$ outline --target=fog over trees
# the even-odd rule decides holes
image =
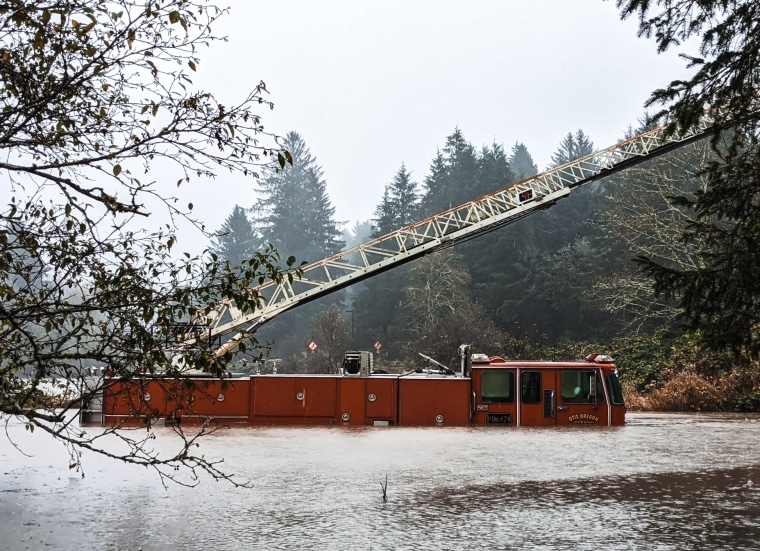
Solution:
[[[705,182],[694,176],[705,163],[706,143],[689,146],[574,192],[552,208],[452,248],[374,276],[349,289],[287,314],[287,322],[276,320],[259,332],[260,340],[272,343],[270,354],[283,359],[284,370],[334,371],[334,353],[321,354],[321,345],[332,347],[335,339],[314,328],[340,325],[352,328],[352,347],[369,350],[381,342],[381,360],[415,362],[419,351],[449,361],[463,341],[486,353],[503,354],[521,339],[549,347],[568,342],[607,342],[624,335],[652,336],[678,330],[677,319],[682,312],[677,303],[657,298],[633,259],[647,254],[668,260],[679,254],[684,262],[695,261],[680,242],[680,232],[692,219],[687,211],[672,205],[668,198],[675,194],[693,196]],[[509,154],[503,145],[495,142],[478,148],[468,142],[463,130],[455,127],[431,161],[429,172],[420,181],[401,164],[396,174],[390,175],[372,220],[355,223],[355,233],[370,224],[374,236],[386,234],[455,204],[500,189],[538,171],[526,146],[518,141]],[[258,227],[282,253],[312,251],[309,261],[335,250],[336,222],[332,221],[325,239],[331,247],[308,246],[308,242],[317,242],[331,213],[323,185],[315,202],[302,184],[283,185],[305,171],[299,165],[303,151],[313,174],[321,174],[317,159],[310,155],[302,139],[293,133],[294,166],[265,178],[262,198],[251,212],[282,213],[276,226],[270,213],[259,220]],[[593,140],[580,129],[567,133],[558,145],[548,169],[594,152]],[[301,215],[321,205],[326,216]],[[317,343],[317,357],[307,346]],[[633,130],[621,131],[621,139],[628,137]]]

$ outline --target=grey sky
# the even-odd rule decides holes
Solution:
[[[600,149],[614,143],[643,113],[643,104],[652,90],[685,75],[684,62],[673,52],[657,56],[653,42],[636,37],[636,21],[621,22],[613,2],[598,0],[477,0],[473,1],[413,0],[356,1],[236,0],[231,13],[213,31],[230,39],[201,54],[197,83],[230,102],[240,99],[261,80],[265,81],[277,109],[263,113],[265,128],[278,134],[298,130],[322,167],[338,221],[369,220],[386,184],[404,161],[416,181],[421,182],[437,149],[457,125],[476,148],[497,141],[509,149],[517,140],[525,143],[541,170],[566,133],[582,128]],[[222,175],[213,186],[183,191],[195,201],[197,214],[210,228],[217,229],[236,203],[249,207],[256,197],[249,182]]]

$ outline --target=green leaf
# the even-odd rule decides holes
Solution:
[[[175,24],[180,21],[181,17],[180,12],[175,10],[169,13],[169,19],[172,24]]]
[[[192,69],[190,70],[196,71],[196,64],[191,60],[189,60],[188,62],[188,66]]]
[[[122,169],[120,165],[118,164],[113,167],[113,172],[114,176],[118,176],[121,173]]]

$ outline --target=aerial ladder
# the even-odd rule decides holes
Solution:
[[[276,315],[430,253],[443,249],[514,222],[537,211],[549,208],[577,188],[698,140],[713,132],[713,119],[707,113],[697,126],[685,132],[674,131],[670,126],[661,126],[625,140],[606,148],[508,186],[504,188],[340,252],[322,260],[303,266],[300,277],[285,278],[280,282],[269,281],[251,290],[259,295],[259,307],[253,311],[243,312],[230,300],[222,300],[203,311],[195,322],[204,327],[199,335],[183,340],[183,345],[192,345],[202,338],[212,340],[234,333],[215,353],[220,356],[236,350],[242,340]]]

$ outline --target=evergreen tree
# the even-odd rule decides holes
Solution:
[[[386,185],[381,202],[377,206],[374,212],[375,216],[372,221],[372,235],[376,237],[387,234],[396,228],[394,202],[390,195],[390,191]]]
[[[406,266],[400,266],[387,272],[378,274],[364,282],[353,306],[356,324],[358,325],[360,337],[359,341],[361,348],[366,348],[378,340],[386,344],[386,357],[393,357],[394,351],[394,346],[388,342],[388,331],[393,325],[398,313],[399,291],[398,284],[402,277],[400,273],[406,270]],[[376,237],[390,232],[397,228],[397,204],[392,195],[391,184],[386,184],[381,202],[377,205],[372,223],[372,236]]]
[[[481,195],[482,188],[479,181],[478,159],[476,149],[466,140],[458,126],[451,135],[447,137],[443,150],[438,152],[431,165],[430,174],[425,180],[424,185],[423,213],[428,216],[444,211]]]
[[[282,144],[292,157],[292,165],[287,165],[280,171],[271,171],[262,178],[259,189],[261,196],[254,209],[261,214],[257,224],[264,242],[273,243],[281,255],[281,261],[293,255],[298,263],[317,261],[340,251],[344,244],[340,239],[342,233],[334,217],[335,209],[330,203],[322,171],[301,136],[295,132],[289,132]],[[319,312],[343,299],[344,293],[332,293],[310,304],[286,312],[258,331],[259,341],[273,343],[273,353],[283,358],[285,370],[296,364],[302,365],[301,357],[307,349],[309,321]]]
[[[523,143],[517,142],[512,148],[511,154],[508,160],[510,168],[514,175],[516,181],[521,181],[534,175],[538,174],[539,170],[527,148]]]
[[[663,107],[656,118],[674,120],[680,128],[691,128],[709,108],[718,129],[732,128],[713,142],[718,159],[706,168],[707,187],[692,199],[682,198],[679,204],[694,211],[697,219],[685,229],[683,238],[686,243],[702,241],[699,266],[688,269],[647,256],[640,259],[645,272],[653,278],[655,291],[680,301],[687,328],[697,331],[707,346],[760,356],[760,280],[757,276],[760,265],[760,211],[760,142],[758,135],[760,115],[757,108],[760,49],[760,4],[754,0],[681,0],[617,0],[622,17],[638,15],[640,36],[655,37],[659,52],[700,39],[698,54],[681,53],[693,71],[690,77],[672,81],[667,87],[654,91],[647,106],[659,104]],[[649,8],[658,10],[653,16]]]
[[[583,190],[584,201],[576,200],[563,201],[549,211],[547,224],[551,225],[551,233],[558,236],[562,233],[569,235],[569,240],[563,239],[556,249],[553,245],[552,253],[565,247],[573,241],[587,235],[587,231],[592,227],[587,224],[588,218],[597,207],[596,200],[588,195],[598,190],[602,184],[597,181],[586,186]],[[565,136],[552,156],[549,168],[555,168],[575,160],[594,153],[594,144],[584,132],[580,129],[574,134],[570,132]],[[558,233],[558,229],[564,230]]]
[[[430,216],[447,209],[451,205],[447,202],[446,193],[446,181],[448,174],[448,169],[446,161],[440,150],[437,150],[436,155],[431,162],[429,170],[429,175],[425,178],[423,186],[424,190],[421,202],[421,209],[423,216]]]
[[[430,166],[430,174],[425,181],[425,193],[422,199],[425,214],[429,215],[463,203],[507,186],[518,178],[502,145],[496,143],[483,147],[478,153],[464,138],[458,127],[447,139],[443,151],[438,151]],[[503,275],[512,273],[511,265],[515,258],[514,239],[514,230],[505,228],[458,246],[457,249],[472,280],[475,298],[484,304],[491,315],[495,313],[500,303],[493,300],[504,287]],[[528,177],[538,172],[524,145],[516,143],[511,156]]]
[[[408,266],[401,266],[365,281],[365,286],[354,305],[359,333],[367,340],[362,343],[365,347],[379,340],[384,343],[384,357],[395,360],[402,350],[397,344],[401,334],[397,331],[400,304],[403,299],[403,284],[407,277]],[[377,236],[386,234],[418,220],[419,202],[417,186],[403,163],[392,181],[386,184],[382,200],[375,210],[376,217],[373,221],[373,234]]]
[[[503,145],[494,142],[491,146],[484,146],[481,150],[478,159],[478,175],[477,180],[480,186],[479,193],[481,195],[494,192],[507,186],[513,183],[516,179]],[[477,197],[471,197],[472,200]]]
[[[537,233],[540,225],[535,219],[543,217],[546,213],[537,213],[530,217],[481,237],[463,246],[477,248],[482,251],[480,258],[471,254],[468,263],[472,272],[475,295],[495,322],[503,328],[514,332],[516,327],[534,323],[525,318],[527,313],[531,312],[532,297],[535,293],[533,277],[535,258],[539,253],[538,245],[540,238]],[[538,173],[538,168],[524,143],[516,142],[512,149],[504,168],[504,160],[497,156],[493,159],[503,166],[495,170],[506,178],[511,173],[510,183],[523,180]]]
[[[342,238],[346,244],[346,249],[350,249],[367,241],[373,236],[373,225],[371,221],[366,221],[356,221],[353,227],[345,229]],[[352,285],[344,290],[346,303],[350,307],[353,302],[353,298],[365,288],[367,282],[363,281]]]
[[[419,201],[417,185],[412,179],[404,164],[402,164],[399,170],[390,183],[386,184],[382,202],[376,207],[374,223],[374,235],[378,236],[386,234],[416,221],[418,217]]]
[[[396,212],[395,223],[398,228],[408,225],[416,221],[418,217],[419,207],[419,201],[418,184],[411,179],[411,173],[407,171],[406,167],[403,163],[398,172],[391,183],[391,196],[396,205]]]
[[[342,238],[346,244],[346,248],[351,248],[365,242],[372,237],[373,229],[371,221],[356,221],[353,227],[344,230]]]
[[[457,248],[469,269],[472,278],[474,289],[474,296],[484,304],[492,304],[493,283],[495,275],[501,273],[504,269],[503,261],[504,257],[500,252],[503,246],[502,237],[507,230],[503,228],[462,244]],[[482,148],[478,157],[478,173],[477,180],[480,185],[480,196],[505,187],[513,183],[515,179],[505,151],[502,145],[494,143],[490,147],[486,145]]]
[[[588,222],[602,198],[586,186],[546,211],[537,213],[503,230],[498,248],[502,256],[496,263],[481,296],[484,304],[491,304],[491,311],[501,326],[524,334],[543,335],[553,341],[567,334],[579,339],[589,337],[597,324],[588,323],[597,312],[587,307],[578,294],[587,271],[572,277],[556,270],[557,265],[579,267],[578,258],[589,258],[588,251],[593,249],[602,231]],[[555,167],[593,152],[593,142],[580,130],[574,134],[568,133],[551,159]],[[523,171],[529,168],[532,160],[522,144],[513,147],[512,159],[523,166]],[[601,262],[597,261],[594,269],[601,269]],[[491,300],[485,301],[485,294],[490,294]]]
[[[482,195],[483,191],[479,177],[479,162],[476,150],[470,143],[466,141],[461,130],[457,127],[452,135],[447,138],[444,153],[449,168],[446,186],[446,193],[450,206],[457,206]]]
[[[550,168],[557,167],[574,160],[590,154],[594,152],[594,148],[593,143],[585,133],[579,129],[574,135],[569,132],[562,141],[558,148],[552,156],[551,161]]]
[[[438,150],[430,166],[430,173],[423,184],[424,194],[419,201],[420,209],[414,208],[417,204],[416,186],[410,183],[410,177],[403,166],[392,182],[387,186],[382,200],[375,212],[376,234],[383,234],[415,221],[423,216],[435,214],[511,184],[514,179],[503,146],[495,143],[478,151],[465,139],[461,129],[457,128],[447,138],[442,149]],[[409,278],[409,267],[400,267],[367,281],[367,289],[357,300],[355,306],[360,334],[368,334],[384,343],[386,357],[397,357],[406,349],[403,343],[409,336],[401,329],[400,318],[402,305],[404,301],[404,289]],[[489,266],[495,259],[492,248],[497,236],[481,236],[478,240],[457,247],[465,264],[490,274]]]
[[[313,262],[340,251],[344,243],[339,239],[342,233],[334,219],[335,209],[328,196],[322,168],[317,165],[315,159],[301,136],[295,132],[289,132],[282,145],[291,154],[293,162],[279,171],[271,171],[262,178],[259,190],[262,196],[255,209],[262,214],[258,224],[263,240],[274,244],[282,257],[295,256],[298,261]]]
[[[245,211],[241,206],[235,205],[231,213],[211,241],[211,251],[215,253],[221,258],[227,260],[234,266],[239,266],[246,260],[251,259],[259,249],[260,241],[257,237],[254,228]]]

